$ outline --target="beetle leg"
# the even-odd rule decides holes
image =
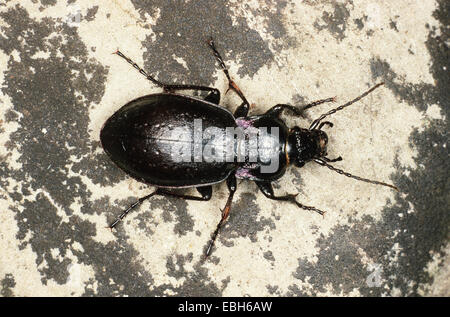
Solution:
[[[143,202],[158,193],[157,192],[157,191],[154,192],[141,198],[130,206],[124,211],[122,213],[109,227],[111,229],[113,229],[130,211],[138,206],[143,203]]]
[[[250,106],[249,102],[248,102],[243,93],[237,85],[232,79],[226,66],[220,54],[217,50],[215,46],[214,42],[212,38],[210,38],[207,42],[209,46],[213,51],[214,55],[216,59],[219,63],[228,80],[229,86],[227,91],[231,89],[231,90],[235,91],[242,100],[243,102],[237,109],[235,113],[235,117],[243,117],[247,116]]]
[[[326,157],[325,157],[320,158],[327,162],[330,163],[341,161],[342,161],[342,157],[340,156],[334,159],[330,159]]]
[[[132,60],[126,56],[121,52],[118,50],[113,54],[115,54],[123,58],[124,59],[136,69],[149,80],[158,86],[164,88],[166,85],[161,82],[157,80],[153,77],[149,75],[139,66]]]
[[[173,193],[161,188],[158,189],[152,193],[139,199],[124,211],[122,213],[108,228],[112,229],[133,209],[140,205],[146,200],[155,195],[168,196],[189,200],[203,201],[207,201],[211,199],[212,193],[212,186],[204,186],[202,187],[197,187],[198,192],[200,193],[202,197],[192,196]]]
[[[220,93],[218,89],[210,87],[194,85],[172,84],[166,84],[159,81],[150,75],[132,60],[126,56],[121,52],[118,49],[114,54],[118,55],[124,59],[136,69],[144,76],[153,83],[162,88],[167,92],[178,90],[194,90],[207,91],[212,92],[209,94],[215,96],[210,98],[214,100],[206,100],[217,104],[220,99]],[[213,102],[216,100],[218,102]]]
[[[265,114],[274,117],[279,117],[283,110],[288,110],[299,116],[304,117],[304,114],[305,110],[320,104],[327,102],[334,102],[336,98],[332,97],[334,98],[329,98],[316,101],[302,107],[296,107],[291,105],[285,104],[278,104],[268,110]]]
[[[321,215],[325,215],[325,211],[323,211],[311,206],[307,206],[300,203],[295,199],[297,195],[295,195],[275,196],[271,183],[267,181],[255,181],[255,182],[263,194],[268,198],[273,200],[282,201],[287,201],[295,204],[300,208],[311,211],[315,211]]]
[[[187,195],[179,194],[172,192],[168,191],[165,189],[159,188],[156,192],[157,195],[174,197],[189,200],[202,201],[206,201],[210,200],[212,193],[212,186],[207,186],[203,187],[198,187],[197,189],[202,196],[202,197]]]
[[[233,197],[236,190],[237,185],[236,184],[236,179],[234,175],[230,175],[227,180],[227,184],[229,191],[229,198],[228,196],[227,202],[223,210],[222,211],[222,217],[216,228],[217,229],[213,232],[212,237],[209,244],[204,257],[208,257],[211,253],[213,247],[218,234],[221,228],[227,219],[229,215]]]
[[[265,115],[278,118],[281,114],[283,110],[289,110],[295,114],[301,116],[303,116],[303,110],[300,108],[295,107],[290,105],[284,104],[278,104],[268,110],[264,115]]]

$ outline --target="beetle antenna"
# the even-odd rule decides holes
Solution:
[[[311,130],[315,129],[320,122],[326,117],[338,111],[342,110],[347,107],[360,100],[369,94],[377,88],[383,85],[385,83],[381,82],[371,88],[362,94],[358,97],[334,109],[333,109],[326,113],[321,115],[319,118],[313,121],[309,129],[310,130]]]
[[[393,185],[386,183],[374,180],[372,180],[353,175],[344,171],[340,169],[338,169],[329,164],[325,161],[317,158],[313,160],[320,165],[328,167],[329,169],[334,171],[338,173],[357,180],[373,184],[386,186],[396,190],[397,191],[399,191],[397,187]]]

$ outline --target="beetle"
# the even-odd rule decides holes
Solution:
[[[150,81],[163,89],[162,93],[152,94],[140,97],[127,103],[111,116],[104,124],[100,133],[100,138],[103,149],[115,164],[129,175],[139,181],[156,187],[155,191],[139,199],[125,210],[108,228],[114,228],[128,213],[146,200],[156,195],[175,197],[189,200],[208,201],[212,195],[212,185],[226,181],[229,193],[221,218],[212,236],[205,253],[206,257],[210,255],[220,229],[228,218],[237,186],[236,179],[245,179],[254,181],[260,190],[268,199],[289,202],[300,208],[323,215],[325,212],[312,206],[304,205],[296,200],[296,195],[290,194],[280,196],[275,194],[271,182],[283,176],[288,165],[303,166],[306,162],[312,161],[353,179],[396,189],[395,185],[356,176],[334,167],[331,163],[342,160],[341,156],[331,160],[327,155],[328,135],[321,129],[325,126],[332,127],[332,123],[323,119],[357,102],[383,84],[377,84],[358,97],[321,115],[318,119],[314,120],[308,129],[295,126],[290,129],[280,117],[283,111],[288,111],[298,116],[302,116],[305,110],[324,103],[334,102],[335,98],[322,99],[301,107],[278,103],[263,114],[249,116],[250,105],[241,90],[232,79],[225,64],[212,39],[207,42],[226,77],[228,81],[228,90],[233,90],[240,98],[242,102],[233,113],[219,105],[220,93],[218,89],[204,86],[168,84],[162,83],[147,73],[133,61],[118,50],[114,52],[129,63]],[[211,142],[196,139],[196,129],[202,137],[206,131],[213,129],[224,137],[219,137]],[[177,193],[171,189],[195,187],[201,196],[186,195]],[[227,160],[211,160],[202,151],[208,148],[209,152],[229,155]],[[183,90],[203,91],[209,94],[204,98],[176,93]],[[239,139],[236,134],[227,134],[230,128],[244,132]],[[253,156],[250,155],[251,142],[258,145],[254,148]],[[256,138],[256,144],[249,136],[251,131]],[[201,127],[196,126],[196,122],[201,122]],[[183,154],[184,160],[179,159]]]

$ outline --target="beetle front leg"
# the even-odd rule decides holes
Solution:
[[[295,195],[275,196],[271,183],[266,181],[255,181],[255,182],[263,194],[268,198],[273,200],[290,202],[296,205],[300,208],[305,210],[314,211],[320,214],[320,215],[324,215],[326,211],[323,211],[311,206],[307,206],[302,204],[295,200],[297,195]]]
[[[329,98],[316,101],[306,105],[302,107],[296,107],[291,105],[285,104],[278,104],[273,107],[266,112],[265,115],[268,115],[274,117],[279,117],[283,111],[284,110],[288,110],[292,112],[296,115],[304,117],[304,114],[305,110],[326,102],[333,102],[335,101],[335,97],[331,98]]]
[[[227,200],[227,202],[223,210],[222,211],[222,217],[216,228],[217,229],[213,232],[212,237],[209,244],[204,257],[208,257],[210,255],[216,239],[221,228],[227,219],[229,215],[233,197],[236,190],[237,185],[236,183],[236,179],[234,175],[230,175],[227,180],[227,186],[229,190],[229,196]]]

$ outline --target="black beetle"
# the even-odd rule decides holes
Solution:
[[[243,102],[233,114],[226,109],[219,106],[220,92],[215,88],[191,85],[170,85],[162,83],[149,75],[135,63],[119,51],[114,52],[129,63],[149,80],[164,89],[163,93],[144,96],[127,103],[108,119],[101,130],[100,137],[103,148],[113,162],[136,180],[158,187],[153,193],[141,198],[127,209],[109,226],[111,229],[133,209],[147,199],[155,195],[171,196],[192,200],[208,201],[212,194],[212,185],[226,180],[229,191],[228,199],[222,213],[222,217],[213,234],[206,252],[206,257],[210,254],[219,230],[228,217],[233,197],[236,190],[236,178],[253,180],[265,196],[270,199],[294,203],[300,208],[316,212],[323,215],[324,211],[299,203],[294,195],[275,196],[271,182],[281,177],[290,163],[301,168],[307,161],[313,161],[346,176],[370,183],[382,185],[397,189],[394,185],[354,176],[328,164],[342,160],[341,157],[330,159],[326,157],[328,137],[321,129],[324,125],[333,126],[331,122],[321,121],[326,117],[354,103],[369,94],[383,83],[376,85],[358,97],[322,115],[311,123],[309,129],[294,127],[289,129],[280,117],[283,110],[287,110],[301,116],[305,110],[323,103],[335,101],[334,97],[320,100],[300,108],[284,104],[277,104],[262,115],[248,116],[250,105],[242,92],[231,77],[211,38],[208,43],[228,80],[230,89],[236,92]],[[173,193],[170,188],[196,187],[201,197]],[[174,93],[180,90],[208,91],[208,95],[204,99]],[[216,134],[206,144],[203,138],[208,129],[215,129]],[[200,142],[196,139],[196,129],[201,137]],[[239,138],[235,132],[240,129],[242,133]],[[232,134],[228,133],[230,128],[234,129]],[[219,160],[226,155],[228,159]],[[204,154],[208,149],[209,157]],[[196,123],[201,122],[200,128]]]

